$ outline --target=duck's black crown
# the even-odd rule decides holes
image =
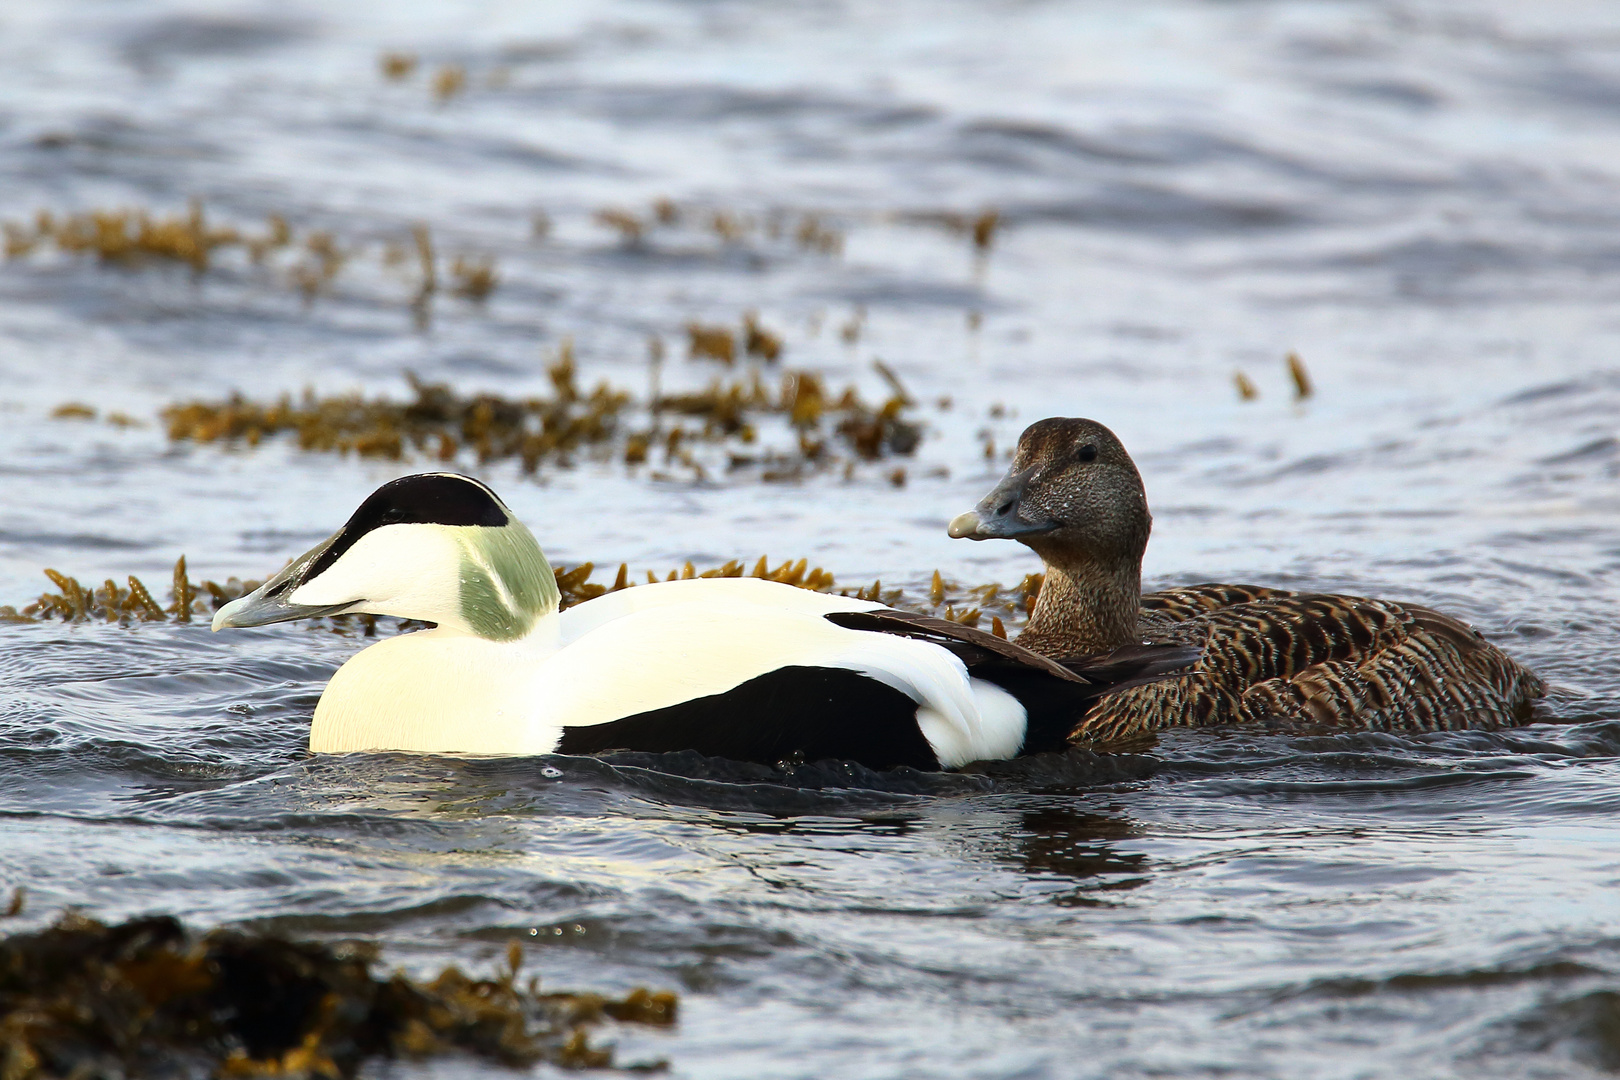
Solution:
[[[334,563],[362,537],[375,529],[394,524],[434,524],[452,526],[504,526],[511,520],[508,511],[490,488],[472,478],[452,473],[425,473],[402,477],[381,486],[364,501],[304,575],[306,580],[314,578]]]
[[[344,531],[359,535],[384,525],[421,523],[457,526],[502,526],[508,523],[509,515],[498,497],[485,485],[469,477],[452,473],[425,473],[403,477],[382,485],[365,500],[344,526]]]

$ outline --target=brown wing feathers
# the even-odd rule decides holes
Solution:
[[[1090,743],[1106,742],[1162,727],[1241,722],[1419,731],[1467,727],[1494,727],[1525,722],[1532,699],[1545,693],[1541,681],[1459,621],[1426,608],[1364,598],[1229,586],[1199,586],[1143,596],[1144,627],[1173,629],[1178,637],[1201,637],[1205,653],[1188,678],[1124,690],[1101,701],[1075,729],[1073,738]]]

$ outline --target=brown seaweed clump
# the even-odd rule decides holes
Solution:
[[[41,242],[52,241],[60,250],[73,253],[94,253],[106,262],[127,262],[146,257],[186,263],[199,273],[207,269],[212,251],[222,246],[244,244],[244,236],[234,228],[209,226],[201,203],[193,200],[185,215],[155,216],[143,210],[96,210],[59,217],[45,210],[38,213],[32,228],[8,222],[3,225],[6,257],[15,258],[30,254]]]
[[[739,340],[742,352],[771,364],[780,358],[784,345],[780,336],[766,328],[759,320],[757,313],[751,311],[744,314],[740,334],[734,333],[730,327],[722,325],[710,325],[693,322],[687,325],[690,358],[715,359],[729,365],[737,358]]]
[[[192,623],[194,615],[206,622],[219,607],[259,587],[261,581],[232,576],[223,584],[208,579],[196,584],[189,578],[184,555],[174,565],[168,605],[160,605],[139,577],[127,576],[127,589],[108,578],[100,587],[86,586],[77,579],[48,568],[42,571],[60,591],[44,593],[20,609],[10,605],[0,606],[0,622],[104,622],[127,626],[151,622]],[[338,615],[322,621],[339,633],[354,629],[368,637],[376,634],[379,620],[371,614]],[[401,629],[417,628],[425,624],[404,619],[398,624]]]
[[[0,607],[0,622],[97,621],[128,625],[150,622],[190,623],[195,615],[207,619],[221,606],[259,587],[262,582],[231,577],[223,585],[208,579],[194,584],[189,577],[184,555],[175,564],[168,605],[160,605],[139,578],[130,575],[126,589],[108,578],[100,588],[88,586],[50,567],[42,571],[60,591],[43,595],[20,609],[9,605]],[[626,563],[620,565],[615,581],[607,585],[589,581],[595,566],[589,562],[570,568],[560,566],[554,569],[562,608],[636,585]],[[772,569],[767,558],[761,555],[750,576],[819,591],[831,590],[835,578],[820,567],[810,568],[807,559],[788,560]],[[745,576],[746,563],[733,559],[719,567],[699,572],[690,561],[663,577],[647,570],[646,581]],[[375,635],[378,619],[371,615],[341,615],[325,620],[339,630],[354,626],[367,636]],[[401,627],[424,625],[406,620]]]
[[[745,561],[728,559],[722,566],[699,572],[689,560],[678,570],[670,570],[664,578],[651,571],[646,571],[646,581],[651,583],[699,578],[736,578],[746,576],[778,582],[813,591],[830,591],[835,581],[834,576],[820,567],[810,568],[807,559],[787,560],[772,570],[768,557],[762,555],[749,573]],[[559,567],[554,570],[561,597],[560,607],[564,609],[604,594],[635,586],[638,582],[633,579],[627,564],[621,563],[613,583],[608,585],[589,581],[594,571],[594,563],[587,562],[570,569]]]
[[[969,587],[945,578],[937,569],[933,574],[926,594],[911,595],[899,588],[885,588],[879,579],[869,586],[840,590],[840,594],[881,602],[893,607],[929,614],[975,627],[986,615],[991,619],[991,631],[1006,637],[1006,625],[1019,625],[1032,610],[1045,576],[1040,573],[1026,575],[1018,585],[1009,587],[994,583]],[[691,562],[663,577],[646,571],[647,582],[746,576],[766,579],[820,592],[833,592],[835,576],[819,567],[810,570],[808,559],[787,560],[772,569],[767,557],[761,556],[750,572],[743,561],[731,560],[719,567],[699,572]],[[638,584],[622,562],[611,585],[589,581],[596,567],[589,561],[571,569],[558,568],[556,572],[563,608]]]
[[[894,380],[890,384],[896,391],[879,406],[866,402],[852,385],[835,394],[828,390],[818,374],[792,369],[782,374],[777,392],[772,393],[757,370],[735,380],[716,379],[704,390],[661,396],[657,401],[658,412],[701,419],[702,426],[696,431],[678,425],[665,436],[666,460],[678,458],[681,440],[694,437],[712,441],[736,434],[745,443],[754,442],[753,414],[782,416],[798,434],[797,455],[762,456],[732,453],[729,463],[732,470],[762,464],[766,480],[799,479],[807,470],[837,463],[822,433],[823,420],[829,421],[834,435],[861,460],[874,461],[890,454],[910,456],[921,442],[923,426],[901,415],[913,403]],[[887,380],[893,374],[880,367]]]
[[[483,302],[498,285],[498,275],[493,257],[485,256],[458,255],[453,259],[450,269],[450,275],[453,282],[452,293],[476,302]]]
[[[586,394],[577,390],[572,350],[565,344],[559,359],[547,369],[556,393],[550,398],[511,399],[489,394],[462,397],[445,385],[409,378],[416,398],[406,404],[352,394],[321,398],[308,391],[297,402],[288,395],[269,405],[234,396],[223,402],[187,402],[166,407],[161,414],[171,440],[257,444],[266,437],[293,432],[301,449],[399,459],[410,451],[450,462],[464,447],[472,449],[480,462],[517,458],[530,473],[545,459],[613,439],[618,415],[629,403],[629,395],[603,382]]]
[[[185,557],[181,556],[175,564],[169,605],[160,605],[142,581],[133,575],[126,577],[127,589],[109,578],[99,587],[84,585],[76,579],[49,568],[42,571],[61,592],[46,593],[20,610],[12,606],[0,606],[0,622],[19,622],[60,620],[69,622],[102,621],[124,625],[155,621],[190,622],[193,614],[204,614],[212,610],[200,597],[206,592],[216,608],[258,586],[256,581],[243,582],[233,577],[224,586],[207,580],[200,591],[189,579]]]
[[[747,212],[677,203],[667,197],[654,200],[645,216],[621,207],[600,208],[593,216],[596,223],[618,233],[622,247],[633,250],[644,249],[653,235],[670,233],[712,237],[726,249],[748,244],[778,245],[790,243],[803,252],[836,257],[843,252],[844,233],[815,213],[793,213],[777,209],[758,215]]]
[[[51,568],[43,572],[60,591],[45,594],[21,608],[0,606],[0,622],[106,622],[129,626],[154,621],[190,623],[196,615],[205,619],[226,603],[258,587],[262,582],[231,577],[223,584],[208,580],[193,584],[189,577],[184,555],[175,564],[169,604],[160,606],[140,579],[129,575],[127,590],[109,579],[100,588],[90,587]],[[1030,574],[1012,589],[998,584],[967,586],[945,579],[936,569],[926,595],[909,595],[899,588],[885,589],[880,581],[842,593],[975,626],[988,614],[992,631],[1005,634],[1005,624],[1018,625],[1033,608],[1043,575]],[[786,560],[772,568],[769,558],[761,556],[750,569],[744,560],[730,560],[720,566],[700,571],[690,561],[662,575],[645,570],[647,583],[695,578],[754,577],[821,592],[834,590],[835,575],[802,559]],[[563,608],[636,585],[640,579],[622,562],[611,584],[591,581],[596,564],[588,562],[570,568],[559,565],[554,570]],[[323,621],[336,631],[375,636],[380,621],[373,615],[340,615]],[[397,624],[401,630],[423,625],[407,621]]]
[[[379,59],[379,68],[384,77],[390,80],[399,81],[406,79],[415,71],[418,61],[414,54],[399,52],[388,52],[381,55]]]
[[[21,259],[50,246],[68,254],[97,256],[103,263],[125,265],[184,263],[199,275],[212,267],[217,250],[239,248],[252,266],[264,266],[276,252],[286,281],[309,301],[329,290],[341,269],[363,252],[360,243],[343,244],[328,230],[311,230],[300,234],[279,214],[268,215],[263,233],[253,233],[231,226],[216,226],[207,221],[202,203],[193,199],[184,214],[160,214],[141,209],[98,209],[63,215],[40,209],[31,223],[0,222],[0,248],[7,259]],[[456,256],[446,268],[450,292],[478,304],[500,284],[493,256],[465,254]],[[412,238],[421,268],[419,280],[408,302],[420,324],[427,320],[429,299],[438,291],[440,273],[427,226],[416,225]],[[465,77],[460,68],[446,67],[434,77],[441,99],[459,93]],[[390,244],[383,251],[381,262],[387,268],[403,261],[398,245]],[[406,75],[410,69],[402,56],[385,59],[385,73],[391,63]]]
[[[1009,588],[998,583],[969,586],[947,579],[936,569],[931,578],[926,604],[920,600],[888,602],[892,605],[910,608],[976,628],[987,614],[990,618],[989,630],[999,636],[1007,638],[1006,625],[1020,625],[1033,609],[1045,576],[1040,573],[1025,575],[1018,585]],[[879,587],[875,582],[873,592]]]
[[[597,451],[602,458],[617,453],[630,466],[645,463],[654,447],[662,444],[665,462],[683,465],[701,478],[705,469],[688,448],[688,443],[756,442],[758,420],[769,415],[784,418],[797,437],[793,451],[768,454],[731,453],[730,470],[759,465],[766,481],[794,479],[847,462],[829,448],[828,433],[859,461],[875,461],[891,455],[911,456],[921,443],[923,425],[904,416],[913,403],[887,365],[876,364],[893,393],[880,404],[866,402],[852,385],[834,395],[812,371],[785,371],[774,391],[756,369],[738,378],[714,380],[705,390],[656,395],[651,404],[653,430],[630,430],[623,416],[634,405],[630,394],[603,381],[587,393],[579,390],[572,346],[565,340],[558,359],[547,368],[555,392],[552,397],[517,399],[492,394],[460,395],[446,385],[409,377],[415,400],[402,402],[351,394],[320,398],[308,390],[299,400],[287,395],[270,404],[234,396],[224,401],[190,401],[168,406],[160,413],[171,440],[256,445],[267,437],[293,433],[301,449],[397,459],[415,455],[450,463],[464,450],[471,450],[480,463],[517,458],[528,473],[550,460],[569,465],[574,452]],[[781,343],[753,321],[745,322],[745,347],[759,355],[775,355]],[[691,418],[697,426],[679,422],[667,430],[660,428],[664,417]],[[698,344],[713,328],[692,327],[694,349]],[[721,356],[718,338],[706,347]],[[733,350],[733,338],[725,336],[725,350]]]
[[[905,214],[900,216],[900,220],[924,224],[942,226],[950,232],[968,237],[977,255],[986,256],[993,246],[996,235],[1002,224],[1001,216],[995,208],[987,208],[976,214],[937,211]]]
[[[508,947],[506,967],[491,978],[474,978],[451,966],[431,981],[373,974],[377,950],[367,943],[336,945],[294,942],[246,930],[218,929],[196,936],[170,916],[139,918],[114,926],[69,913],[48,928],[0,939],[0,1067],[6,1080],[108,1076],[319,1077],[344,1080],[377,1059],[418,1059],[457,1054],[517,1069],[544,1062],[568,1068],[613,1068],[613,1050],[591,1046],[588,1028],[606,1019],[665,1027],[676,1022],[676,995],[639,989],[619,1000],[590,993],[540,992],[537,978],[517,982],[524,951],[516,940]],[[663,1069],[663,1062],[629,1068]]]

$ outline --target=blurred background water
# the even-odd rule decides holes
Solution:
[[[676,1075],[709,1077],[1588,1076],[1620,1071],[1620,683],[1614,668],[1620,453],[1620,12],[1607,3],[1446,0],[800,4],[691,0],[594,4],[62,1],[0,8],[0,218],[127,207],[258,228],[269,214],[335,236],[352,258],[309,300],[284,266],[111,264],[44,248],[0,263],[0,602],[22,603],[45,585],[40,569],[158,581],[181,551],[202,576],[263,575],[337,526],[375,484],[423,464],[168,442],[156,411],[177,399],[356,391],[407,397],[406,374],[515,397],[547,389],[546,362],[571,338],[582,378],[646,392],[649,337],[665,343],[664,388],[700,387],[716,369],[686,357],[684,326],[755,312],[784,339],[784,362],[882,399],[881,358],[916,398],[925,436],[895,487],[891,460],[774,484],[753,473],[657,478],[612,459],[480,468],[558,560],[664,569],[686,560],[808,556],[847,583],[1013,582],[1036,565],[1019,546],[949,542],[943,524],[990,488],[1023,424],[1046,415],[1087,415],[1113,426],[1138,458],[1156,516],[1148,583],[1232,580],[1420,599],[1467,618],[1557,687],[1532,728],[1419,737],[1178,732],[1136,756],[1043,758],[966,777],[880,776],[829,766],[790,778],[683,759],[526,762],[310,757],[303,749],[312,704],[357,639],[295,626],[211,637],[203,626],[0,625],[0,870],[31,893],[24,926],[71,904],[106,919],[155,910],[312,936],[371,936],[394,965],[488,964],[516,934],[549,985],[679,989],[683,1019],[672,1033],[614,1032],[623,1060],[669,1057]],[[425,322],[412,312],[413,278],[385,255],[421,222],[444,254],[495,259],[499,284],[483,303],[441,294]],[[685,223],[629,239],[598,212],[651,213],[665,198]],[[838,245],[701,225],[817,220]],[[1303,357],[1316,394],[1295,402],[1282,358]],[[52,418],[68,400],[138,424]],[[952,224],[998,214],[988,251]],[[397,79],[379,69],[387,53],[416,59]],[[390,1072],[470,1073],[456,1062]]]

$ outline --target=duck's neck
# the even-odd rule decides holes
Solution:
[[[1045,577],[1028,623],[1018,639],[1020,645],[1053,657],[1107,652],[1138,640],[1141,588],[1140,559],[1123,559],[1108,563],[1084,559],[1055,561],[1046,553]]]

